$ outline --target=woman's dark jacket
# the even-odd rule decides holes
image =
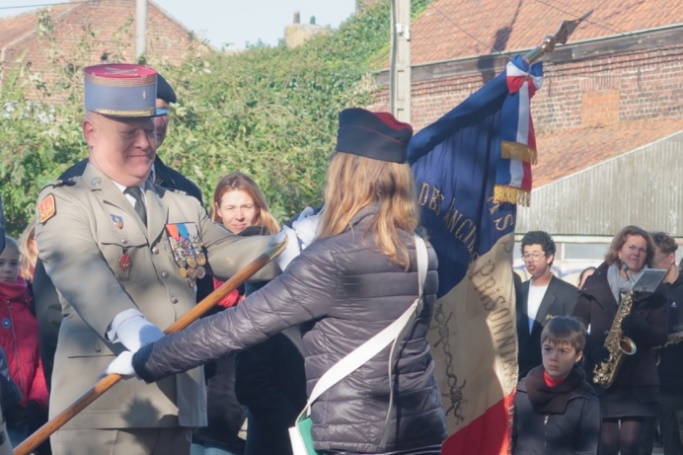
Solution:
[[[301,335],[298,325],[273,336],[264,342],[246,349],[237,353],[235,383],[235,395],[241,404],[248,407],[248,422],[245,455],[291,455],[292,451],[288,428],[292,426],[306,403],[306,381],[303,356],[297,346],[301,346]],[[239,235],[268,235],[266,230],[253,226],[242,231]],[[244,287],[246,295],[250,295],[268,283],[250,283]]]
[[[634,341],[637,347],[637,352],[630,356],[626,355],[612,387],[626,386],[633,387],[655,387],[659,385],[656,362],[656,353],[650,348],[663,344],[667,338],[668,312],[666,290],[661,284],[655,293],[636,293],[631,312],[638,324],[635,330],[623,333]],[[607,280],[608,265],[604,262],[587,280],[579,296],[573,315],[590,328],[585,349],[586,371],[590,378],[598,358],[595,354],[605,342],[606,337],[612,326],[618,307]]]
[[[544,367],[540,366],[531,370],[518,386],[514,404],[513,439],[512,455],[596,455],[598,449],[601,419],[599,400],[592,388],[585,380],[585,375],[579,367],[575,367],[564,382],[552,388],[547,386],[543,378]]]
[[[134,366],[139,376],[148,381],[157,380],[172,373],[187,370],[232,350],[239,350],[261,342],[287,327],[311,321],[310,328],[302,335],[308,394],[323,374],[339,360],[397,319],[413,303],[418,291],[414,242],[410,233],[400,232],[401,241],[408,246],[412,264],[407,273],[377,249],[371,235],[366,235],[372,216],[364,216],[341,235],[315,241],[289,265],[285,273],[235,307],[198,322],[182,332],[168,336],[138,351],[134,357]],[[316,450],[337,449],[365,453],[407,449],[441,443],[446,437],[445,418],[426,336],[432,318],[438,282],[436,254],[429,247],[429,268],[424,290],[425,302],[412,328],[396,350],[398,354],[393,368],[394,402],[387,428],[386,447],[379,446],[385,431],[390,391],[387,368],[390,353],[388,347],[325,393],[312,406],[312,435]]]
[[[259,344],[238,353],[235,388],[236,396],[243,405],[247,406],[249,413],[245,455],[291,455],[292,451],[288,431],[307,402],[304,360],[295,343],[284,333],[280,333]],[[288,329],[295,335],[296,327]]]

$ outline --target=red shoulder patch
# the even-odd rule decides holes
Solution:
[[[56,215],[56,204],[54,196],[51,192],[38,204],[39,214],[39,223],[44,224],[50,219]]]

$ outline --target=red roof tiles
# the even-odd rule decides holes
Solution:
[[[683,0],[662,1],[648,0],[520,0],[512,1],[490,0],[436,0],[430,4],[412,26],[411,60],[414,65],[489,54],[501,51],[527,49],[540,45],[546,35],[555,33],[563,20],[572,20],[592,9],[594,13],[579,26],[571,37],[572,42],[622,34],[635,31],[683,23]]]

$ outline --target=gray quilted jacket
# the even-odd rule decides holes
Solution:
[[[407,309],[416,297],[418,290],[414,244],[411,235],[402,231],[401,237],[410,248],[412,266],[407,273],[376,249],[372,236],[364,234],[372,221],[372,214],[366,214],[353,222],[350,229],[339,235],[314,242],[289,265],[285,273],[235,307],[199,321],[180,333],[169,336],[140,350],[133,359],[136,371],[143,380],[154,381],[172,373],[189,369],[233,350],[239,350],[259,343],[289,326],[302,323],[307,389],[309,394],[319,378],[340,359],[387,326]],[[429,269],[425,286],[425,304],[397,351],[393,370],[394,396],[390,417],[386,426],[390,391],[388,373],[389,347],[383,351],[322,395],[312,406],[312,436],[317,450],[344,450],[367,453],[416,448],[442,442],[446,438],[445,418],[434,374],[434,366],[426,337],[432,317],[437,287],[437,261],[434,251],[429,247]]]

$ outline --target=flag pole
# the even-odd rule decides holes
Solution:
[[[593,10],[591,10],[579,18],[571,21],[563,21],[558,30],[555,34],[546,36],[543,43],[539,46],[533,49],[526,54],[524,58],[530,65],[543,56],[544,54],[553,52],[556,44],[566,44],[569,37],[581,22],[588,18],[592,14]]]
[[[242,284],[259,270],[269,263],[283,251],[287,241],[285,236],[283,241],[270,246],[253,261],[224,283],[167,328],[164,333],[168,334],[177,332],[187,327],[213,307],[224,297]],[[27,455],[40,444],[98,398],[104,394],[123,378],[118,374],[108,374],[56,416],[38,429],[18,446],[14,450],[13,455]]]

